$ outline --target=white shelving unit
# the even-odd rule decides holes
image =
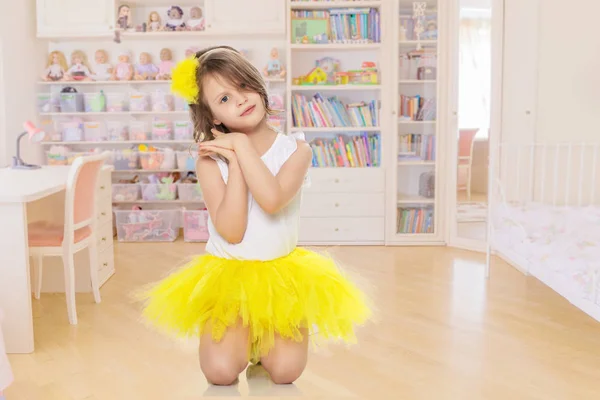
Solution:
[[[292,15],[294,11],[326,11],[338,8],[374,8],[379,14],[379,24],[383,28],[382,18],[389,5],[384,1],[351,1],[305,2],[288,0],[287,27],[288,36],[287,59],[288,70],[287,85],[287,124],[289,132],[304,132],[308,141],[320,138],[331,139],[338,135],[354,136],[362,132],[379,135],[381,150],[389,145],[384,133],[388,128],[389,103],[384,102],[387,68],[384,52],[387,36],[382,32],[380,42],[309,44],[292,42]],[[385,170],[387,161],[382,153],[380,166],[356,167],[322,166],[310,168],[312,186],[305,191],[300,224],[300,241],[304,244],[362,244],[369,245],[385,243]],[[344,104],[375,100],[379,126],[303,127],[293,121],[292,114],[293,95],[304,96],[308,102],[318,92],[323,98],[338,97]],[[317,60],[325,57],[339,59],[341,71],[360,68],[363,61],[374,61],[378,69],[379,84],[321,85],[303,85],[293,84],[295,78],[309,73]]]
[[[414,34],[415,25],[413,0],[393,0],[391,39],[393,43],[393,76],[392,111],[393,127],[390,143],[390,154],[396,165],[388,170],[387,191],[386,244],[391,245],[411,244],[415,245],[444,244],[444,230],[443,183],[445,134],[443,117],[445,109],[444,84],[439,84],[449,79],[445,74],[445,48],[447,39],[445,32],[446,5],[440,0],[427,1],[424,15],[421,20],[424,31],[421,37]],[[422,116],[417,114],[416,104],[431,99],[426,110],[433,110]],[[432,37],[428,29],[433,27],[429,22],[437,24],[437,35]],[[423,76],[419,76],[419,67],[423,67]],[[410,60],[405,58],[410,53]]]

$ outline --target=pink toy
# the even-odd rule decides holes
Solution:
[[[207,241],[209,237],[208,226],[208,221],[209,215],[207,209],[200,210],[194,210],[184,211],[184,241],[189,242],[203,242]]]
[[[131,57],[129,52],[124,51],[119,54],[118,59],[118,63],[113,70],[111,77],[111,80],[133,80],[134,71],[133,67],[130,61]]]
[[[162,80],[171,80],[171,72],[175,65],[175,64],[172,60],[172,54],[171,50],[167,48],[163,48],[160,53],[160,57],[161,61],[158,66],[159,70],[158,74],[155,79]]]
[[[202,9],[196,6],[190,9],[190,18],[186,24],[188,30],[193,31],[203,31],[205,28],[205,22]]]

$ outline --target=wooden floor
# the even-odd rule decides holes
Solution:
[[[79,326],[68,326],[63,295],[43,295],[40,301],[34,301],[36,345],[35,354],[10,357],[17,381],[6,391],[7,400],[113,400],[128,399],[163,400],[196,399],[206,395],[266,398],[294,396],[318,399],[446,399],[469,400],[487,399],[510,400],[536,399],[579,400],[600,398],[600,324],[582,313],[535,279],[525,276],[500,261],[495,262],[489,282],[484,276],[483,255],[445,248],[338,247],[329,250],[352,272],[360,274],[362,283],[377,301],[379,321],[358,331],[359,344],[353,347],[331,346],[312,355],[306,372],[294,385],[279,387],[272,385],[259,368],[250,370],[251,380],[243,374],[237,387],[213,388],[207,385],[199,369],[195,343],[175,343],[150,331],[139,322],[139,306],[129,300],[129,293],[141,285],[159,278],[186,256],[201,251],[202,245],[178,243],[174,244],[116,244],[117,273],[102,289],[103,303],[96,305],[89,294],[78,295]]]

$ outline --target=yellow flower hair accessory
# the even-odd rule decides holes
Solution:
[[[179,62],[172,71],[172,81],[171,88],[172,92],[186,100],[190,104],[196,104],[198,100],[199,88],[196,79],[196,72],[199,65],[199,60],[195,57],[191,57]]]

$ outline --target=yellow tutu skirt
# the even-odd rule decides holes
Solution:
[[[355,342],[354,326],[363,323],[369,318],[371,311],[362,292],[340,272],[333,259],[307,249],[297,248],[285,257],[269,261],[246,261],[225,259],[209,255],[198,256],[163,280],[151,287],[142,296],[145,300],[143,315],[153,326],[181,337],[194,337],[204,334],[208,323],[212,328],[211,337],[217,342],[222,338],[228,328],[241,321],[249,330],[251,345],[249,357],[254,363],[267,354],[274,344],[275,332],[284,338],[299,341],[303,339],[300,329],[307,328],[310,335],[317,333],[320,338],[341,340],[347,342]]]

